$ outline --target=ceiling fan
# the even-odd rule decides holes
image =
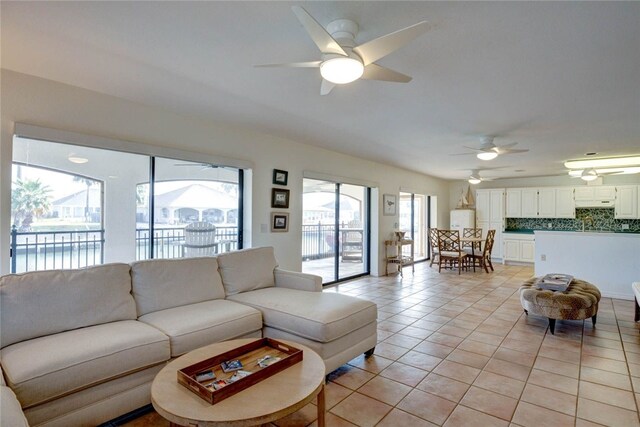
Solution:
[[[470,174],[468,178],[468,182],[473,185],[478,184],[481,182],[489,181],[494,180],[491,178],[481,177],[480,172],[486,170],[491,170],[489,169],[473,169]],[[497,168],[493,168],[491,169],[495,169]]]
[[[499,146],[495,145],[493,136],[486,136],[481,139],[482,143],[479,148],[465,146],[465,148],[472,150],[477,151],[476,155],[479,160],[490,160],[494,159],[500,155],[513,154],[528,152],[530,149],[514,149],[513,147],[519,143],[515,142]],[[469,155],[475,153],[457,153],[451,155]]]
[[[328,95],[337,84],[346,84],[359,79],[376,80],[405,83],[411,81],[412,77],[379,65],[375,62],[400,48],[425,32],[429,30],[429,24],[424,21],[356,46],[355,40],[359,27],[355,22],[347,19],[341,19],[335,20],[328,24],[326,29],[315,20],[306,10],[299,6],[293,6],[292,10],[322,54],[321,60],[304,62],[256,65],[256,67],[282,67],[305,68],[319,68],[322,79],[320,95]]]
[[[585,181],[592,181],[596,179],[601,176],[610,175],[616,175],[633,174],[640,173],[640,167],[628,167],[624,168],[590,168],[582,170],[577,169],[575,170],[570,170],[569,174],[571,178],[580,178]]]

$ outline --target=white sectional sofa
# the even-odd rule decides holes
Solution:
[[[31,426],[86,426],[99,424],[150,403],[150,385],[156,373],[171,359],[206,344],[235,338],[267,336],[301,342],[316,350],[325,360],[327,373],[361,353],[371,351],[376,343],[376,305],[370,302],[343,295],[322,292],[321,280],[318,276],[284,271],[277,268],[273,248],[256,248],[224,254],[217,257],[143,261],[130,264],[111,264],[76,270],[55,270],[3,276],[0,280],[0,361],[8,388],[2,386],[2,425],[5,426],[5,413],[17,420],[26,418]],[[13,413],[21,407],[24,413]]]

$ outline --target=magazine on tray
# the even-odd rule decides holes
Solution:
[[[548,274],[538,280],[536,283],[537,288],[547,290],[564,292],[566,290],[573,279],[573,275],[554,273]]]

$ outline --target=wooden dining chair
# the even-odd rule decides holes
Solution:
[[[473,255],[480,254],[482,247],[481,242],[469,242],[463,241],[462,246],[463,250],[467,253],[469,257],[468,261],[474,262],[473,268],[475,272],[475,266],[480,264],[475,264],[475,260],[478,258]],[[482,228],[463,228],[463,238],[482,238]]]
[[[438,229],[438,236],[439,260],[438,264],[440,273],[443,264],[448,262],[452,268],[457,265],[458,269],[458,274],[461,274],[461,270],[465,267],[465,262],[467,255],[461,248],[460,236],[458,230],[442,230]]]
[[[489,273],[489,268],[491,268],[491,271],[494,271],[491,260],[491,253],[495,239],[496,230],[489,230],[485,242],[484,249],[481,253],[473,255],[473,258],[472,262],[478,262],[479,266],[485,269],[486,273]]]
[[[428,231],[428,238],[429,244],[431,248],[431,255],[430,268],[435,261],[436,257],[439,257],[438,238],[438,228],[429,228]]]

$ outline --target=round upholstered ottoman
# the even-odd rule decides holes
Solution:
[[[555,320],[582,320],[591,317],[594,326],[595,325],[598,308],[598,304],[601,298],[601,294],[597,287],[585,281],[574,278],[565,292],[557,292],[546,290],[538,289],[535,284],[538,278],[533,277],[522,284],[520,288],[520,300],[526,314],[531,313],[547,317],[549,320],[550,333],[554,334]]]

